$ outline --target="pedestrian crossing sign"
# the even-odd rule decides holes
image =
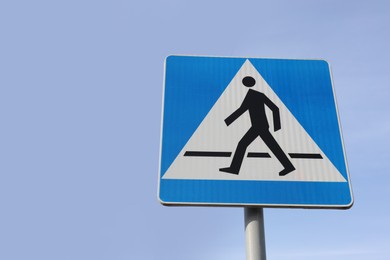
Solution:
[[[165,69],[159,178],[159,200],[165,205],[259,206],[264,207],[337,208],[348,208],[352,206],[353,200],[337,108],[330,70],[328,63],[322,60],[305,60],[213,57],[193,56],[168,56],[165,61]]]

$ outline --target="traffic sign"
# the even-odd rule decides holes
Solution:
[[[165,63],[165,83],[164,90],[159,182],[159,198],[162,203],[168,205],[201,205],[283,207],[333,208],[349,208],[353,201],[331,76],[328,63],[322,60],[300,60],[181,56],[168,56]]]

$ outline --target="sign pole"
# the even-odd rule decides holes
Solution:
[[[264,229],[264,223],[263,208],[246,207],[244,208],[245,222],[246,244],[246,260],[266,260],[265,234]]]

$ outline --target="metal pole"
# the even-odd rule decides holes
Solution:
[[[263,208],[249,208],[244,208],[245,220],[246,245],[246,260],[266,260],[265,234],[264,229],[264,225]]]

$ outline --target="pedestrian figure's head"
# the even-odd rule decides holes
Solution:
[[[256,82],[254,78],[250,76],[247,76],[243,78],[242,82],[244,86],[248,87],[252,87],[254,86]]]

